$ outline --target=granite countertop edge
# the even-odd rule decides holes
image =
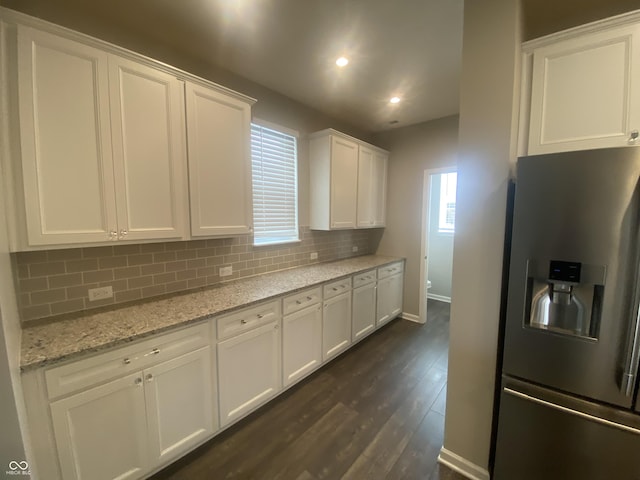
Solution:
[[[22,332],[21,371],[25,372],[59,363],[126,344],[251,306],[255,304],[291,294],[368,270],[399,261],[405,261],[402,257],[365,255],[341,260],[304,266],[230,281],[203,290],[177,293],[171,297],[96,313],[89,313],[77,317],[44,324],[25,327]]]

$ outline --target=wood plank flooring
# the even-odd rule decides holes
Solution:
[[[393,479],[458,480],[465,478],[438,464],[436,459],[443,442],[449,323],[449,304],[428,301],[429,320],[425,326],[399,319],[393,321],[274,400],[185,457],[153,476],[152,480],[243,479],[285,480],[360,479],[374,480]]]

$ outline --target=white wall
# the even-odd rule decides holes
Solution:
[[[6,213],[4,201],[3,185],[0,181],[0,477],[7,471],[9,462],[16,461],[20,462],[25,460],[25,451],[21,426],[26,418],[20,380],[19,362],[21,333],[8,239]],[[0,94],[0,157],[10,154],[6,132],[8,119],[6,98]],[[0,22],[0,73],[0,83],[5,82],[4,78],[6,55],[3,55],[5,43],[3,27]],[[2,170],[0,167],[0,180],[4,179]]]
[[[416,125],[380,133],[374,137],[374,142],[390,151],[388,178],[387,222],[377,250],[377,254],[406,257],[403,312],[418,316],[421,291],[420,280],[422,217],[424,171],[429,169],[455,166],[458,147],[458,116],[452,116]]]
[[[496,364],[507,187],[510,165],[515,160],[516,104],[521,36],[520,19],[520,1],[506,0],[465,1],[460,111],[460,149],[458,159],[458,188],[456,230],[454,249],[452,302],[450,330],[449,368],[444,447],[440,459],[466,472],[470,478],[488,478]]]
[[[434,174],[430,176],[431,185],[430,188],[430,200],[429,204],[430,210],[429,221],[428,250],[427,254],[428,258],[428,278],[433,284],[427,293],[433,298],[446,301],[451,299],[454,237],[453,233],[441,233],[438,231],[439,227],[439,214],[440,204],[441,182],[442,174]]]

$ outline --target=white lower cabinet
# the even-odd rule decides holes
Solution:
[[[281,345],[280,324],[279,320],[247,331],[218,344],[219,387],[220,405],[220,425],[224,427],[267,401],[279,392],[281,385]]]
[[[62,478],[95,480],[108,479],[136,479],[174,459],[211,436],[217,428],[216,407],[213,372],[215,368],[211,353],[209,345],[156,364],[148,363],[148,367],[137,370],[103,384],[78,391],[69,396],[51,402],[50,407],[55,445],[57,449]],[[105,362],[78,372],[75,378],[89,378],[113,364],[118,352],[110,352],[101,356]],[[147,360],[140,357],[123,356],[122,365],[128,366]],[[164,350],[152,349],[146,358],[162,357]],[[70,364],[56,370],[78,369],[75,365]],[[129,353],[132,347],[126,347],[121,351]],[[182,340],[176,340],[177,344],[190,338],[185,336]],[[199,332],[200,326],[190,331]],[[56,477],[51,471],[50,479]]]
[[[326,360],[344,351],[351,343],[351,291],[340,294],[324,301],[323,308],[323,332],[322,336],[323,360]]]
[[[403,278],[402,274],[397,274],[378,280],[377,293],[377,309],[376,322],[377,326],[381,326],[396,317],[402,312],[403,288]]]
[[[376,284],[373,282],[353,289],[352,309],[352,341],[357,342],[375,330],[376,320]]]
[[[210,347],[206,347],[150,368],[144,371],[145,395],[147,410],[147,422],[149,430],[150,452],[153,464],[161,464],[181,454],[210,436],[217,428],[218,421],[214,414],[213,390],[211,381],[213,364]]]
[[[138,478],[149,468],[149,462],[145,408],[145,399],[141,371],[52,403],[51,410],[56,443],[63,479],[107,480],[116,478],[124,480]]]
[[[283,380],[284,386],[289,386],[307,375],[322,364],[322,306],[317,303],[299,311],[283,317]]]

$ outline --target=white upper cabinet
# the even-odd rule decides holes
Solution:
[[[319,230],[365,228],[384,226],[385,218],[386,184],[387,152],[331,129],[312,134],[310,141],[310,198],[311,228]]]
[[[165,238],[184,238],[186,221],[186,199],[184,130],[182,82],[164,72],[119,57],[87,45],[28,27],[18,26],[18,86],[24,203],[28,246],[105,242],[115,240],[141,240]]]
[[[191,235],[196,236],[225,236],[250,233],[252,229],[252,196],[250,138],[251,105],[245,101],[207,87],[186,82],[187,137],[188,149],[191,222]]]
[[[581,33],[557,36],[547,41],[541,40],[524,47],[525,66],[530,69],[530,75],[525,74],[524,99],[530,85],[531,98],[527,154],[533,154],[632,145],[640,127],[640,34],[640,26],[629,24]]]
[[[132,240],[155,238],[179,238],[184,236],[186,228],[186,155],[184,139],[184,107],[183,82],[168,74],[138,63],[111,55],[109,59],[109,76],[114,166],[119,234],[120,238]]]
[[[359,148],[358,169],[357,208],[357,225],[360,228],[379,227],[385,226],[386,202],[386,181],[388,153],[361,145]]]
[[[18,83],[20,130],[26,223],[29,245],[41,245],[108,241],[112,230],[117,229],[109,107],[108,54],[95,48],[27,27],[19,26],[18,31]]]

